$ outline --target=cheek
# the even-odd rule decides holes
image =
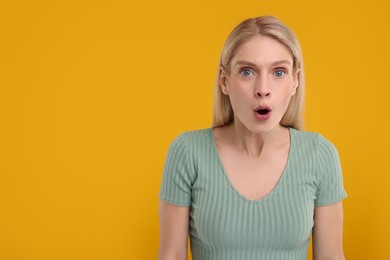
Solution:
[[[232,103],[236,103],[237,106],[248,104],[252,98],[253,95],[246,89],[242,87],[234,87],[236,88],[231,88],[229,91],[229,97]]]
[[[230,91],[228,96],[231,104],[233,108],[233,109],[239,106],[240,106],[240,105],[242,102],[243,104],[242,99],[238,93],[237,94],[235,90],[230,90]]]
[[[243,80],[232,78],[229,82],[229,94],[230,92],[232,96],[233,95],[240,97],[248,97],[252,95],[253,94],[254,82],[250,80],[245,81]]]
[[[247,92],[242,86],[238,87],[239,86],[234,86],[229,89],[229,99],[232,107],[235,112],[235,113],[241,110],[241,108],[245,107],[252,102],[251,99],[251,95],[248,90]]]
[[[280,105],[282,112],[283,110],[283,115],[286,112],[291,101],[291,97],[293,96],[290,95],[286,95],[288,96],[285,96],[281,103],[281,107]]]
[[[282,95],[289,96],[289,97],[293,96],[296,92],[296,84],[293,80],[293,79],[288,80],[290,81],[284,82],[286,83],[282,85],[284,86],[280,86],[282,90]]]
[[[292,88],[289,86],[283,86],[286,88],[281,88],[281,91],[277,93],[274,92],[274,100],[279,104],[282,109],[287,108],[292,97],[294,92]],[[277,100],[279,101],[276,101]]]

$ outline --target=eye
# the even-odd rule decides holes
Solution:
[[[249,69],[245,69],[245,68],[241,70],[240,73],[241,75],[245,77],[249,77],[253,75],[253,72]]]
[[[286,72],[283,70],[279,70],[281,69],[277,70],[274,72],[274,76],[277,78],[281,78],[285,76]]]

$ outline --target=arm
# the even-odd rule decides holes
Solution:
[[[342,201],[326,206],[319,206],[315,208],[314,218],[313,243],[313,260],[345,260],[342,245],[342,236],[343,216],[343,212]]]
[[[159,260],[187,260],[187,250],[189,223],[189,207],[184,207],[172,205],[167,203],[163,201],[160,201],[159,206],[160,232],[160,243],[158,257]]]

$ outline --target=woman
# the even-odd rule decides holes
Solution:
[[[339,159],[336,148],[322,136],[316,133],[302,131],[302,110],[304,91],[304,76],[300,46],[295,36],[288,28],[275,18],[266,16],[244,21],[235,28],[226,41],[222,52],[216,86],[213,128],[183,133],[171,144],[165,164],[161,189],[159,210],[160,222],[160,242],[159,259],[187,259],[187,239],[189,234],[193,260],[231,260],[261,259],[268,260],[281,259],[296,260],[307,259],[310,236],[313,235],[313,259],[344,259],[342,244],[342,231],[343,213],[341,200],[345,198]]]

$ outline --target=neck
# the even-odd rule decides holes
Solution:
[[[245,127],[241,122],[237,121],[232,123],[230,127],[230,131],[231,141],[235,146],[243,152],[252,157],[259,157],[266,152],[273,151],[277,148],[289,142],[289,130],[285,127],[279,125],[273,129],[267,131],[259,132],[254,132]]]

